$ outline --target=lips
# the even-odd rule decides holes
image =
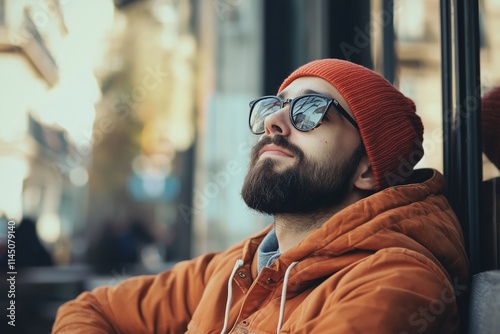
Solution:
[[[286,150],[281,147],[274,144],[268,144],[261,149],[259,153],[259,156],[268,155],[272,155],[288,157],[293,157],[293,156],[290,152]]]

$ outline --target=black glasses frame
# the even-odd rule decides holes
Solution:
[[[358,124],[340,104],[337,100],[331,97],[319,94],[305,94],[297,97],[293,99],[284,99],[278,96],[269,95],[261,97],[250,102],[249,125],[251,132],[257,135],[263,134],[265,130],[258,132],[254,132],[252,129],[251,119],[254,107],[258,102],[263,100],[269,98],[277,99],[280,103],[280,111],[286,103],[290,104],[289,113],[290,120],[294,128],[302,132],[308,132],[313,130],[321,125],[323,121],[325,115],[331,107],[332,103],[337,111],[358,130],[359,130]],[[293,108],[296,101],[303,98],[307,98],[308,97],[319,97],[323,98],[328,101],[327,106],[322,114],[320,119],[316,125],[310,129],[303,130],[298,127],[293,119]],[[274,112],[267,116],[274,114]]]

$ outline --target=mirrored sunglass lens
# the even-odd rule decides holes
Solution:
[[[279,110],[281,107],[280,101],[276,98],[266,98],[256,102],[253,106],[250,118],[250,125],[252,132],[256,133],[260,133],[264,132],[264,121],[266,117],[275,112]]]
[[[324,98],[316,96],[306,96],[295,101],[292,112],[292,118],[294,122],[296,127],[300,130],[310,130],[317,126],[321,120],[323,115],[325,112],[328,104],[328,100]]]

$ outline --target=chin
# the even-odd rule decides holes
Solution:
[[[259,158],[256,163],[255,166],[256,167],[273,170],[274,171],[282,171],[287,168],[289,168],[294,165],[294,159],[288,158],[290,157],[272,156],[265,156]]]

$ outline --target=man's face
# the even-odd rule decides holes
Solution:
[[[302,132],[294,128],[290,121],[288,104],[283,108],[265,119],[265,132],[252,149],[250,165],[242,190],[242,197],[249,207],[258,211],[269,214],[294,213],[312,213],[330,208],[341,202],[352,189],[352,179],[363,153],[359,132],[331,106],[320,126],[312,131]],[[303,95],[305,90],[311,90],[321,94],[336,98],[347,111],[352,115],[350,108],[337,90],[327,82],[317,77],[301,77],[292,82],[280,95],[283,98],[293,98]]]

